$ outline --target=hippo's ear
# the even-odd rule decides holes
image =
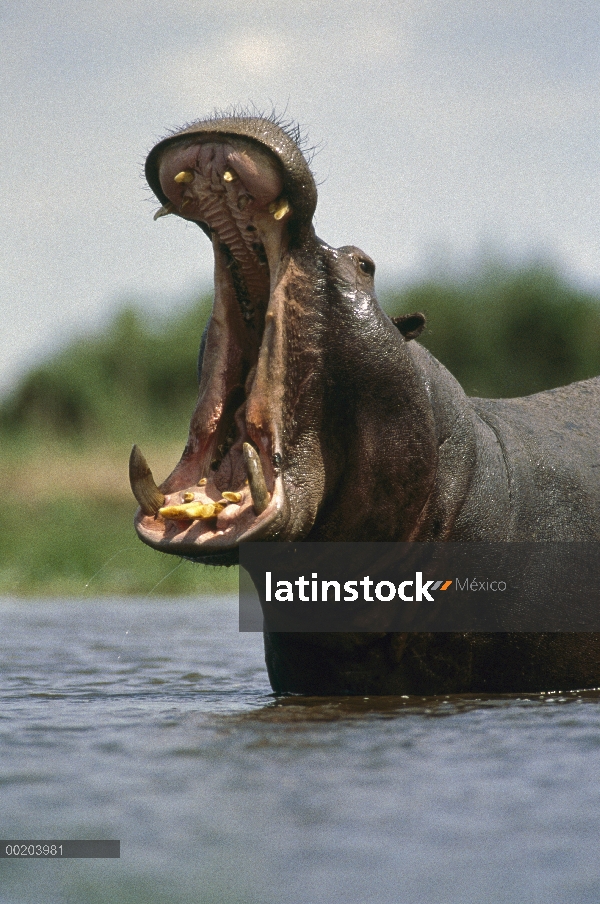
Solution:
[[[424,314],[419,312],[411,314],[407,314],[392,318],[392,321],[407,341],[415,338],[420,335],[425,327],[426,321]]]

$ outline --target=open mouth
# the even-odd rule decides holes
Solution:
[[[289,253],[290,237],[297,222],[293,193],[280,158],[257,140],[234,134],[220,134],[214,130],[175,137],[158,145],[149,157],[151,187],[164,203],[154,218],[172,213],[198,223],[211,239],[215,263],[215,294],[213,312],[204,338],[198,401],[191,422],[188,441],[180,462],[159,489],[141,452],[134,446],[130,462],[131,487],[140,507],[135,526],[142,540],[158,549],[209,561],[236,547],[241,540],[275,538],[286,518],[286,502],[282,478],[283,450],[282,398],[276,387],[283,386],[285,329],[283,300],[289,296],[294,267]]]

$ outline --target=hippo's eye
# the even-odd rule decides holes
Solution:
[[[374,262],[368,259],[361,259],[359,262],[359,266],[361,270],[365,273],[370,276],[374,276],[375,270],[375,266]]]

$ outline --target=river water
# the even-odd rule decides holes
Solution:
[[[515,904],[600,901],[600,692],[496,697],[274,699],[269,692],[260,635],[237,633],[237,599],[210,600],[0,601],[0,835],[5,839],[120,839],[120,860],[0,861],[0,903],[5,904],[72,902],[76,904],[198,904],[281,904],[359,904]]]

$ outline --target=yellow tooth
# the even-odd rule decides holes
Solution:
[[[226,491],[222,493],[222,497],[228,501],[233,503],[237,503],[241,502],[242,494],[238,492]]]
[[[278,221],[282,219],[290,210],[290,206],[288,201],[284,197],[277,202],[269,206],[269,210],[273,215],[274,219]]]
[[[206,520],[215,517],[225,508],[225,504],[219,502],[206,504],[195,502],[191,502],[186,504],[166,506],[159,509],[158,514],[167,519],[178,520]]]
[[[204,477],[199,480],[197,485],[199,486],[203,486],[206,485],[207,481],[207,479],[208,478]]]
[[[179,206],[180,211],[184,209],[191,201],[191,199],[187,198],[182,201],[182,202]]]
[[[173,213],[174,209],[174,205],[170,202],[169,202],[162,207],[154,214],[153,219],[155,222],[159,218]]]
[[[223,180],[230,183],[236,181],[238,177],[236,173],[229,169],[226,169],[223,174]]]
[[[174,181],[179,184],[185,184],[193,182],[194,178],[194,174],[190,171],[183,171],[174,176]]]
[[[186,503],[193,502],[195,499],[194,493],[190,492],[185,492],[183,495],[183,501]]]

